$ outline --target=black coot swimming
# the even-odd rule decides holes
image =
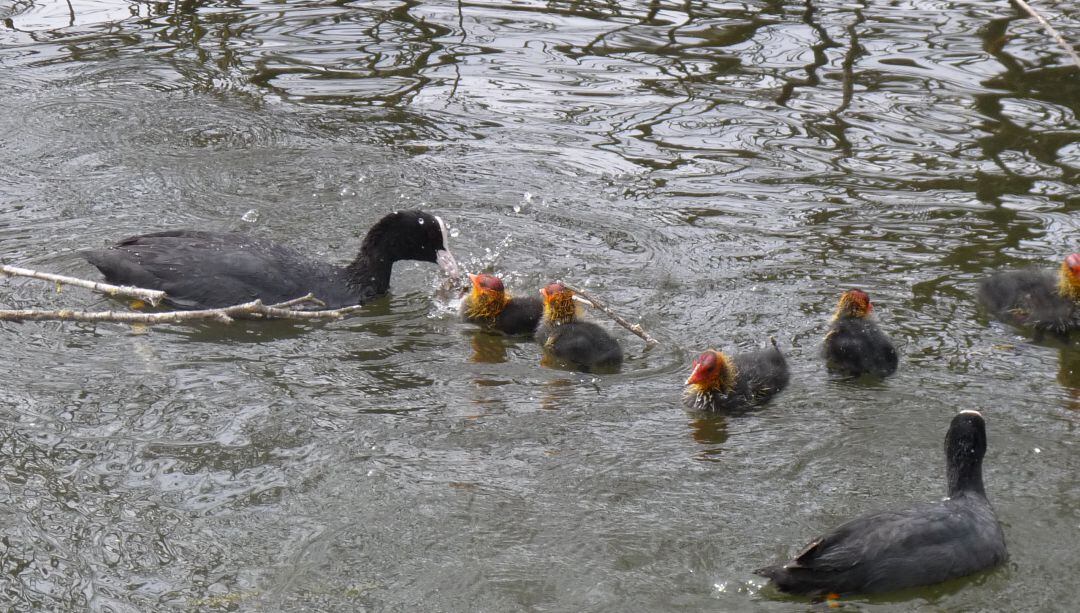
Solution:
[[[870,318],[873,306],[867,294],[861,290],[851,289],[841,295],[831,324],[823,345],[823,354],[830,369],[847,375],[856,376],[867,374],[884,377],[896,372],[898,362],[897,352],[891,341]]]
[[[533,335],[543,312],[543,302],[538,298],[511,297],[505,290],[502,280],[492,275],[484,274],[476,275],[470,274],[472,289],[462,302],[461,315],[465,322],[481,325],[487,330],[501,332],[508,335]]]
[[[776,345],[775,339],[771,339],[773,347],[765,350],[740,354],[730,357],[722,352],[714,350],[705,351],[695,360],[683,394],[683,404],[688,409],[698,411],[725,411],[743,409],[766,401],[785,387],[789,380],[789,371],[785,358]]]
[[[576,368],[588,372],[596,370],[613,371],[621,365],[623,354],[621,347],[611,335],[595,323],[579,320],[573,292],[560,283],[552,283],[540,290],[544,299],[543,316],[535,331],[535,339],[547,354],[572,365]]]
[[[180,309],[218,308],[260,299],[265,304],[281,303],[311,293],[332,309],[364,303],[388,291],[393,263],[401,259],[435,262],[452,274],[456,274],[456,263],[449,251],[446,227],[439,217],[420,211],[400,211],[386,215],[369,230],[354,261],[346,266],[338,266],[313,260],[292,249],[269,241],[240,234],[180,230],[133,236],[105,249],[84,251],[82,255],[102,272],[108,282],[166,291],[166,303]]]
[[[1056,275],[1052,272],[1033,269],[1010,271],[995,274],[981,283],[978,290],[978,301],[996,318],[1015,325],[1032,327],[1039,333],[1067,334],[1072,330],[1080,329],[1080,253],[1074,253],[1065,258]]]
[[[953,418],[945,440],[946,469],[948,497],[942,501],[896,511],[884,511],[862,516],[813,541],[786,564],[761,568],[754,572],[769,578],[782,592],[812,596],[829,594],[878,593],[931,584],[971,574],[1003,562],[1007,556],[1003,532],[986,497],[982,475],[982,463],[987,444],[985,421],[977,411],[962,411]]]

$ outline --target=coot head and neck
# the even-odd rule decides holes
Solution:
[[[1064,260],[1060,269],[1058,288],[1060,294],[1064,297],[1076,302],[1080,302],[1080,253],[1073,253]]]
[[[364,239],[358,256],[347,268],[350,284],[355,290],[378,295],[388,291],[393,263],[400,260],[415,260],[436,263],[451,275],[456,274],[456,263],[448,248],[447,229],[439,217],[420,211],[396,211],[385,216],[370,229]]]
[[[504,310],[510,299],[505,290],[504,284],[499,278],[492,275],[484,274],[475,275],[470,273],[469,276],[472,283],[472,290],[465,300],[464,305],[464,315],[469,318],[476,319],[494,319]]]
[[[974,493],[985,497],[985,493],[982,475],[982,461],[987,448],[985,421],[979,412],[971,410],[964,410],[954,417],[945,438],[945,448],[948,494],[950,498],[967,493]]]
[[[868,295],[863,290],[853,289],[844,292],[839,299],[833,319],[835,320],[852,319],[863,319],[869,317],[873,310],[873,306]]]
[[[540,290],[544,300],[543,317],[544,321],[550,324],[562,324],[572,322],[577,315],[577,307],[574,300],[574,292],[560,283],[555,282],[549,284]]]
[[[703,353],[693,362],[691,374],[686,381],[688,392],[699,395],[713,393],[728,393],[734,388],[737,375],[736,368],[729,358],[721,351],[710,350]]]

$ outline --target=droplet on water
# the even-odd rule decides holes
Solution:
[[[259,217],[259,213],[257,209],[250,209],[242,215],[241,219],[246,222],[253,223],[257,221]]]

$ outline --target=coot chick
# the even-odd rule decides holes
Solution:
[[[501,279],[492,275],[484,274],[477,275],[469,274],[472,284],[472,290],[463,301],[461,307],[462,318],[466,322],[480,325],[489,330],[498,331],[508,335],[533,335],[543,312],[543,302],[538,298],[514,298],[507,293]]]
[[[266,304],[280,303],[312,293],[330,309],[365,303],[388,292],[393,263],[402,259],[435,262],[452,274],[456,272],[456,263],[449,251],[445,225],[440,218],[421,211],[400,211],[386,215],[369,230],[354,261],[343,267],[316,261],[290,248],[269,241],[240,234],[182,230],[162,232],[129,237],[106,249],[83,251],[82,256],[102,272],[108,282],[166,291],[166,304],[181,309],[218,308],[260,299]]]
[[[536,328],[535,339],[547,354],[572,365],[576,368],[586,372],[597,370],[615,370],[621,365],[623,354],[621,347],[613,337],[597,324],[579,319],[573,291],[558,283],[552,283],[540,290],[544,300],[542,319]]]
[[[1080,329],[1080,253],[1074,253],[1065,258],[1056,276],[1053,272],[1031,269],[1002,272],[992,276],[981,283],[978,290],[978,300],[994,317],[1016,326],[1030,326],[1040,334],[1049,333],[1064,335],[1073,330]]]
[[[687,409],[697,411],[726,411],[743,409],[766,401],[785,387],[789,380],[789,371],[784,357],[777,347],[775,339],[771,339],[772,348],[761,351],[738,354],[731,358],[721,351],[709,350],[703,353],[695,360],[683,394],[683,404]]]
[[[823,345],[823,352],[828,368],[846,375],[855,376],[866,374],[884,377],[896,372],[898,362],[897,352],[891,341],[870,318],[873,306],[867,294],[861,290],[853,289],[842,293]]]
[[[986,497],[982,476],[982,462],[987,443],[984,419],[977,411],[965,410],[953,418],[945,440],[945,450],[948,499],[897,511],[884,511],[862,516],[813,541],[786,564],[761,568],[754,572],[769,578],[782,592],[805,595],[877,593],[936,583],[971,574],[1001,563],[1007,556],[1003,532]]]

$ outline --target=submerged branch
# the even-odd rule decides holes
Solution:
[[[310,295],[270,306],[258,300],[222,308],[152,313],[106,311],[79,311],[70,309],[48,310],[0,310],[0,321],[67,321],[155,324],[205,320],[232,323],[237,317],[276,319],[339,319],[362,308],[359,304],[339,309],[310,311],[296,310],[287,307],[306,302],[318,301]]]
[[[591,295],[572,285],[560,281],[561,284],[572,291],[577,295],[586,300],[594,307],[607,315],[618,324],[644,340],[647,348],[651,348],[660,343],[650,335],[638,324],[632,324]]]
[[[304,296],[272,305],[266,305],[260,300],[224,307],[210,309],[171,311],[151,313],[111,311],[86,311],[70,309],[45,310],[29,309],[0,310],[0,321],[66,321],[132,323],[152,324],[207,320],[230,323],[236,318],[293,319],[313,320],[342,318],[361,309],[361,304],[337,309],[325,309],[327,304],[310,293]],[[123,296],[137,298],[156,305],[167,297],[165,292],[129,286],[118,286],[81,279],[4,265],[0,265],[0,273],[9,276],[21,276],[87,288],[113,296]],[[313,304],[321,310],[304,310],[292,308],[304,304]]]
[[[119,286],[60,275],[5,265],[0,265],[0,274],[7,276],[16,276],[32,278],[80,287],[113,296],[125,296],[139,299],[156,306],[165,298],[165,292],[128,286]]]
[[[1024,0],[1011,0],[1018,6],[1042,25],[1044,29],[1071,58],[1077,67],[1080,68],[1080,56],[1076,51],[1046,19]]]

